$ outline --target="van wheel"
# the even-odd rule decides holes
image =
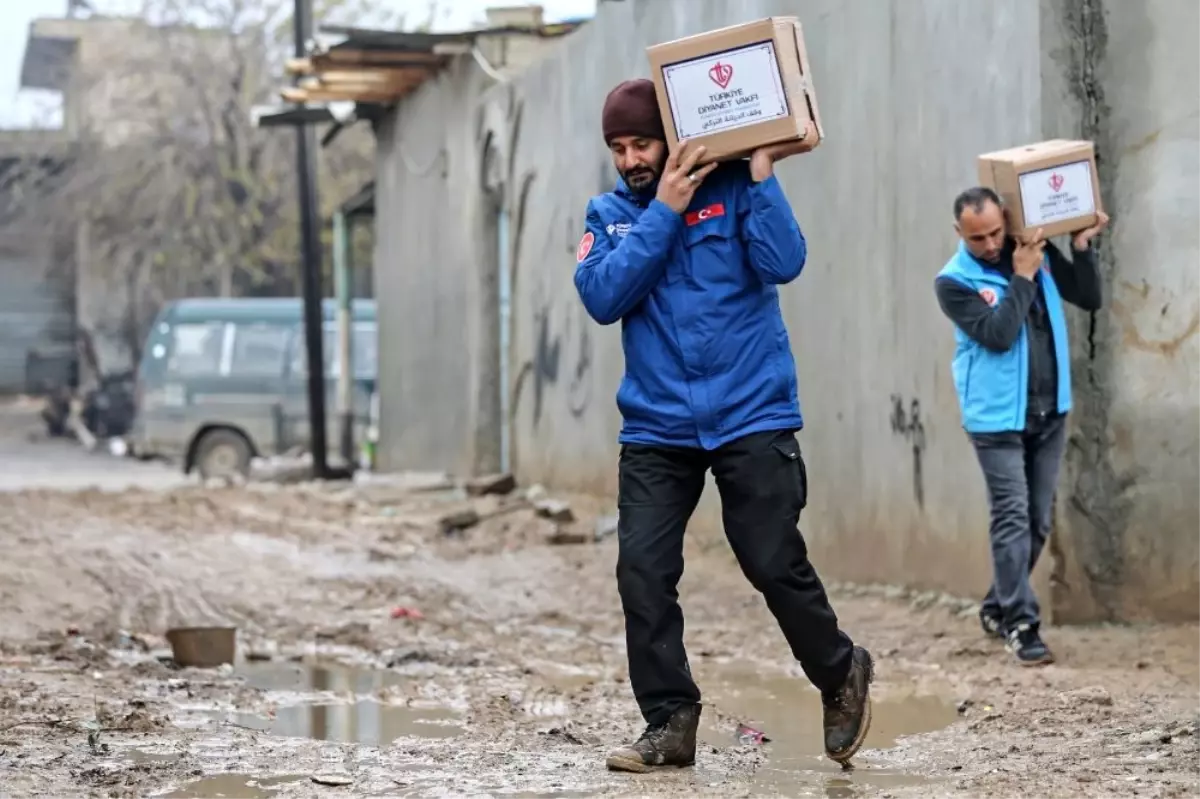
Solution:
[[[249,443],[243,435],[231,430],[218,429],[207,432],[197,444],[194,460],[194,466],[203,480],[217,478],[231,479],[239,476],[244,478],[249,476],[252,453]]]

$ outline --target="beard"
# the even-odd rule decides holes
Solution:
[[[651,187],[658,180],[659,172],[655,169],[649,166],[639,165],[628,170],[622,174],[622,177],[629,188],[635,191],[642,191]]]

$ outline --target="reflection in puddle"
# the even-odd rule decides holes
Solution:
[[[286,737],[301,737],[340,743],[359,743],[374,746],[383,746],[403,737],[448,738],[458,735],[462,730],[458,723],[461,716],[445,708],[417,708],[383,704],[369,699],[346,704],[297,704],[278,707],[273,720],[254,714],[231,714],[221,718],[244,727]]]
[[[279,706],[273,719],[253,714],[240,713],[221,717],[238,725],[281,736],[381,746],[403,737],[448,738],[460,734],[460,715],[444,707],[415,707],[387,704],[368,698],[386,687],[399,684],[404,677],[394,672],[353,668],[335,665],[270,664],[247,664],[238,671],[249,684],[262,690],[299,693],[331,693],[356,699],[343,702],[311,702],[299,701]]]
[[[221,774],[195,780],[164,796],[164,799],[220,799],[224,797],[235,797],[239,799],[267,799],[276,795],[280,786],[303,780],[301,776],[293,776],[258,778],[245,774]]]
[[[929,785],[930,779],[879,766],[871,751],[893,747],[900,737],[939,730],[957,721],[954,703],[934,695],[900,695],[876,688],[871,730],[852,771],[846,771],[823,756],[822,708],[819,695],[802,676],[766,674],[754,664],[722,664],[710,662],[697,664],[695,670],[709,707],[722,712],[706,714],[700,737],[703,742],[720,749],[736,745],[734,728],[739,721],[763,731],[772,740],[763,746],[766,759],[751,778],[750,794],[846,799],[902,787]],[[287,663],[253,663],[237,670],[251,686],[275,693],[279,706],[274,718],[238,713],[224,719],[275,735],[381,746],[403,737],[448,738],[462,733],[461,716],[444,706],[414,707],[384,704],[375,699],[383,689],[404,683],[407,677],[394,671],[361,669],[342,666]],[[253,779],[245,775],[225,775],[197,781],[171,796],[274,796],[279,786],[297,777]],[[533,667],[542,678],[566,691],[598,679],[594,674],[540,660]],[[394,785],[392,795],[415,796],[444,787],[444,781],[427,778]],[[512,785],[500,792],[512,796],[584,796],[577,786],[561,786],[547,794],[512,794]]]
[[[847,772],[823,756],[822,706],[819,694],[803,678],[784,675],[764,676],[751,665],[740,668],[727,665],[706,664],[695,667],[707,703],[766,733],[771,740],[767,747],[767,761],[754,775],[752,793],[797,796],[823,796],[843,799],[858,796],[863,790],[926,784],[927,779],[871,765],[869,749],[891,748],[901,736],[930,732],[945,728],[958,718],[952,702],[935,696],[899,696],[886,694],[873,696],[872,724],[861,754],[854,759],[855,769]],[[722,749],[733,743],[733,729],[719,728],[710,716],[700,734],[704,742]]]
[[[401,684],[405,678],[397,672],[378,669],[357,668],[336,664],[308,664],[281,662],[247,663],[237,668],[237,673],[252,687],[266,691],[287,691],[310,692],[331,691],[341,693],[349,692],[358,695],[371,695],[384,688]]]

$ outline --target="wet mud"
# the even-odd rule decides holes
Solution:
[[[626,675],[622,619],[612,574],[617,550],[612,539],[567,545],[534,509],[509,498],[390,486],[250,486],[241,488],[80,491],[20,490],[5,493],[0,526],[0,792],[13,796],[309,797],[462,795],[519,797],[666,796],[962,797],[973,796],[1192,796],[1200,789],[1198,627],[1047,628],[1059,663],[1044,669],[1021,669],[981,633],[968,602],[913,600],[900,591],[835,586],[831,593],[844,628],[878,658],[872,730],[851,771],[822,756],[820,700],[790,656],[765,607],[726,552],[689,545],[681,589],[690,657],[705,702],[697,765],[639,777],[605,772],[604,752],[641,731]],[[172,626],[218,623],[238,627],[237,662],[217,669],[178,668],[163,634]],[[568,497],[582,530],[612,511],[602,501]],[[478,522],[449,532],[440,520],[468,508]]]

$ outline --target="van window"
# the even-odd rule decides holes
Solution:
[[[219,371],[224,339],[224,322],[208,322],[206,323],[187,323],[177,324],[172,328],[170,354],[166,370],[169,375],[183,377],[216,376]]]
[[[234,334],[232,354],[229,365],[229,375],[243,377],[278,377],[282,375],[290,329],[284,326],[266,323],[238,323]]]
[[[352,356],[354,367],[354,375],[356,379],[375,379],[377,372],[377,325],[373,322],[356,322],[353,327]],[[326,377],[333,378],[337,376],[340,370],[340,354],[338,350],[336,328],[328,325],[324,328],[323,355],[326,365]],[[291,373],[296,376],[307,376],[307,354],[303,329],[298,329],[296,334],[291,366]]]

